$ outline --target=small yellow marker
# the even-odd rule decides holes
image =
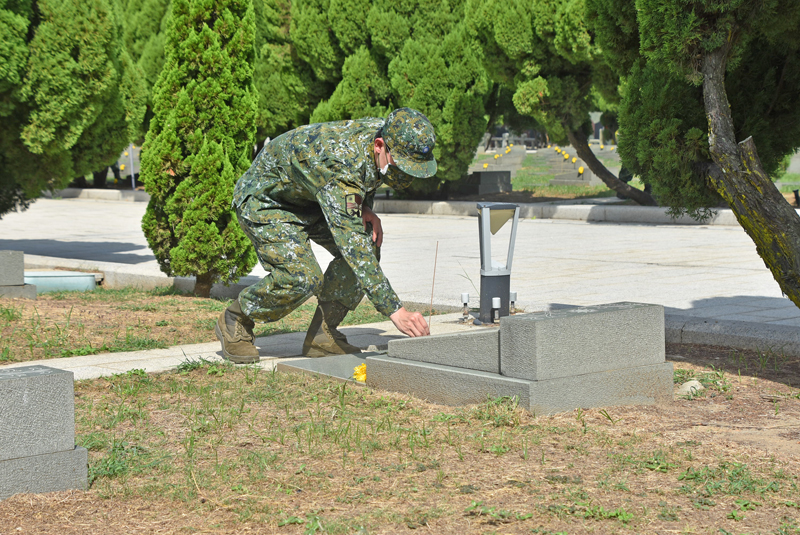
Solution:
[[[551,145],[547,145],[548,150],[550,147],[551,149]]]
[[[362,364],[354,368],[353,379],[359,382],[366,382],[366,364]]]
[[[129,154],[126,150],[124,153],[125,156],[128,156]]]
[[[487,169],[489,164],[488,163],[484,163],[483,166],[484,169]]]
[[[572,161],[573,164],[575,164],[577,160],[576,156],[575,158],[574,156],[571,161]]]
[[[498,159],[500,156],[501,155],[497,154],[494,156],[494,159]]]
[[[581,176],[584,172],[584,167],[582,166],[581,165],[578,169],[579,176],[580,174]]]
[[[123,172],[125,169],[125,164],[122,164],[120,167],[120,168]]]
[[[569,154],[568,153],[564,153],[564,158],[566,161],[569,157]]]
[[[602,150],[604,149],[604,145],[601,144],[600,147],[601,151]]]

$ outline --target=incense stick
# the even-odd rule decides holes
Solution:
[[[434,266],[432,283],[431,300],[430,305],[428,325],[430,330],[432,314],[432,305],[434,293],[435,280],[436,266],[438,258],[438,240],[436,243],[436,248]]]

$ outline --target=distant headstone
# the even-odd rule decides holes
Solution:
[[[36,299],[36,285],[25,284],[24,277],[24,253],[20,251],[0,250],[0,297],[21,298],[25,298]]]
[[[88,479],[88,454],[87,449],[75,446],[74,435],[74,400],[73,373],[39,365],[0,369],[0,500],[22,492],[36,493],[86,488]]]

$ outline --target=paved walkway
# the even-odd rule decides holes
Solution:
[[[524,218],[519,224],[512,271],[512,290],[518,293],[518,306],[530,312],[562,305],[588,305],[624,301],[663,304],[671,318],[723,326],[731,333],[746,327],[750,332],[781,333],[778,339],[794,336],[800,323],[800,309],[783,296],[750,239],[738,225],[683,225],[601,222],[558,219]],[[139,202],[40,199],[24,212],[7,214],[0,222],[0,249],[25,251],[27,267],[101,267],[110,282],[117,274],[134,273],[143,280],[170,282],[160,271],[139,226],[146,204]],[[384,213],[385,238],[381,265],[398,293],[404,301],[459,306],[461,292],[469,292],[472,307],[479,305],[480,265],[477,219],[471,216],[439,216]],[[494,237],[497,252],[507,243],[507,228]],[[331,258],[323,249],[314,249],[323,268]],[[258,278],[265,273],[259,266],[250,275]],[[598,207],[587,206],[586,215]]]

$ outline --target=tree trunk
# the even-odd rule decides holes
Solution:
[[[573,131],[569,128],[565,128],[567,132],[570,143],[575,149],[579,157],[586,163],[593,173],[599,177],[609,188],[633,200],[640,205],[651,206],[657,206],[657,203],[651,195],[641,190],[632,187],[620,180],[609,171],[596,157],[589,147],[588,140],[582,131]]]
[[[789,204],[764,172],[757,154],[754,141],[749,137],[737,145],[724,80],[729,44],[705,54],[702,63],[704,103],[709,127],[709,144],[712,160],[716,164],[707,168],[708,178],[711,184],[727,202],[740,224],[755,243],[758,253],[772,273],[784,293],[800,308],[800,218],[794,208]]]
[[[210,297],[210,293],[213,283],[213,276],[209,273],[204,274],[196,275],[196,281],[194,289],[194,295],[207,298]]]
[[[101,170],[93,172],[93,188],[106,188],[107,175],[108,171],[108,165]]]

